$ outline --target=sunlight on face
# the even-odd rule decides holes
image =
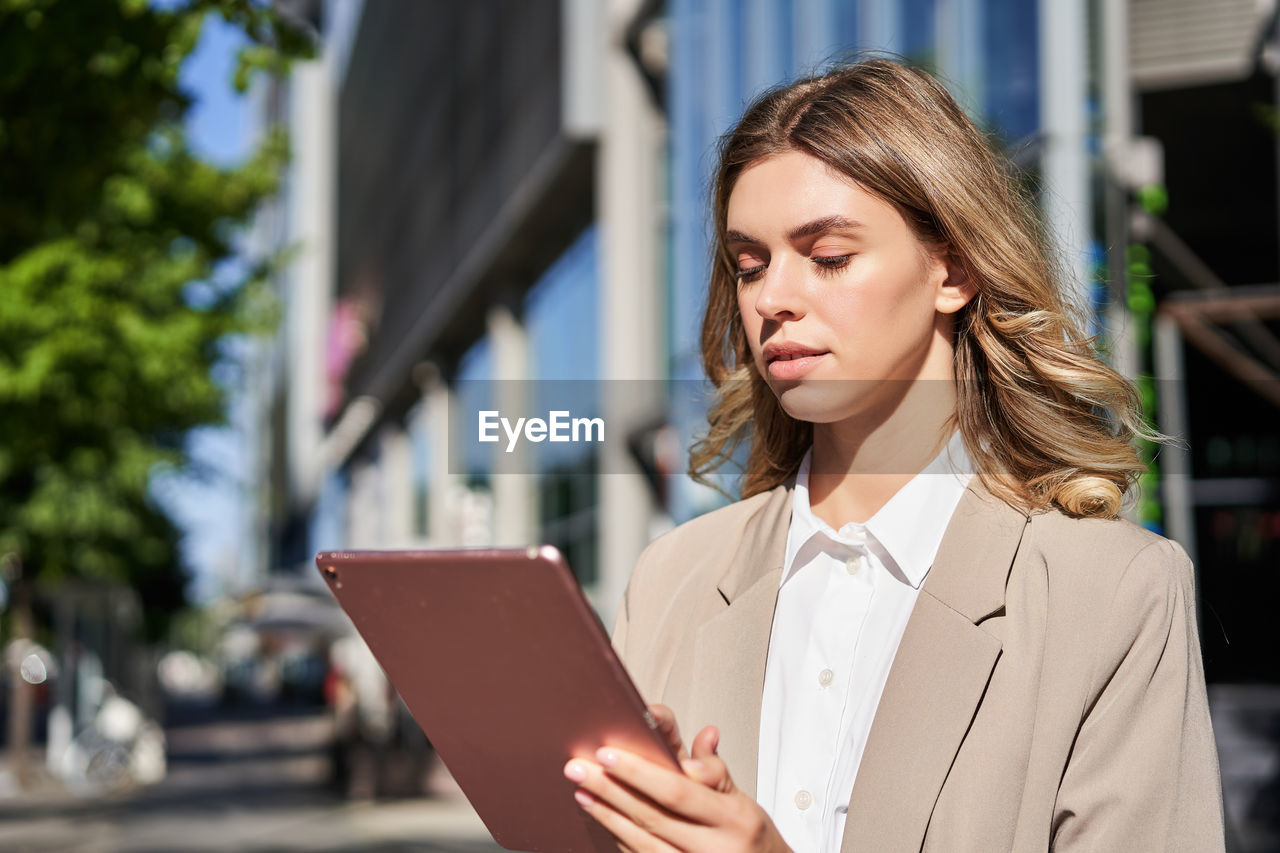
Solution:
[[[740,174],[727,203],[727,247],[737,266],[739,311],[757,367],[790,416],[819,424],[855,417],[898,386],[920,379],[951,379],[950,317],[939,313],[939,296],[948,268],[941,254],[927,252],[896,209],[807,153],[791,151],[752,163]]]

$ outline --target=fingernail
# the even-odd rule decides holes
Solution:
[[[584,808],[589,808],[595,803],[594,798],[587,792],[579,789],[575,791],[574,796],[579,805]]]
[[[571,761],[566,766],[564,770],[564,774],[569,780],[580,783],[586,780],[587,776],[587,769],[582,763],[575,761]]]
[[[618,754],[611,749],[603,748],[597,751],[596,756],[599,762],[606,767],[612,767],[616,765],[618,760]]]

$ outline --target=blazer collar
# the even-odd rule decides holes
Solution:
[[[1028,516],[992,495],[975,476],[957,506],[905,630],[876,713],[851,798],[842,850],[920,848],[936,800],[1000,654],[1000,641],[978,624],[1003,610],[1007,580]],[[740,789],[755,797],[760,708],[773,614],[784,562],[793,491],[793,480],[767,493],[747,524],[717,585],[725,607],[698,627],[694,650],[695,717],[721,727],[720,752]]]
[[[975,625],[1003,608],[1007,579],[1029,515],[989,493],[976,475],[970,482],[947,527],[923,589],[941,602],[964,615]]]
[[[791,479],[767,493],[761,506],[748,520],[730,563],[716,585],[726,603],[730,605],[763,577],[781,569],[785,561],[785,549],[792,510],[795,479]]]
[[[879,703],[851,796],[841,853],[874,849],[921,849],[937,798],[984,693],[1002,647],[999,639],[979,626],[982,621],[1003,611],[1007,580],[1029,516],[992,495],[975,476],[949,522],[934,563],[911,613]]]
[[[1005,584],[1029,515],[994,496],[976,475],[969,483],[948,524],[923,589],[944,604],[966,616],[975,625],[1004,607]],[[743,535],[717,585],[726,604],[730,604],[770,572],[779,571],[785,560],[785,548],[790,521],[795,482],[794,478],[768,492],[761,506],[745,524]]]
[[[720,729],[719,751],[738,787],[751,796],[755,796],[760,708],[771,627],[785,556],[785,547],[792,506],[792,481],[768,492],[742,528],[739,540],[716,586],[725,606],[699,626],[695,633],[690,717],[700,725],[715,723]]]

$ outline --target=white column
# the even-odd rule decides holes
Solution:
[[[380,486],[380,508],[381,522],[380,541],[377,546],[381,548],[412,548],[414,537],[414,519],[415,497],[414,493],[412,447],[407,432],[401,425],[392,423],[383,427],[378,435],[379,455],[378,462]]]
[[[452,469],[453,462],[461,464],[463,443],[459,440],[455,461],[451,442],[451,418],[456,402],[454,393],[436,364],[424,363],[415,368],[415,376],[422,391],[421,417],[427,443],[427,503],[426,536],[431,547],[450,547],[463,545],[459,506],[464,488],[460,472]]]
[[[350,486],[348,493],[348,527],[346,539],[352,549],[370,549],[379,547],[380,530],[378,469],[369,461],[358,459],[349,464]]]
[[[1158,383],[1157,396],[1160,431],[1180,442],[1189,442],[1190,432],[1187,414],[1186,387],[1183,368],[1182,335],[1177,323],[1167,312],[1158,312],[1154,321],[1154,375]],[[1181,544],[1195,562],[1197,554],[1191,460],[1188,444],[1172,443],[1162,446],[1159,456],[1166,532],[1169,537]],[[1196,609],[1198,616],[1202,616],[1198,583]]]
[[[1133,134],[1133,92],[1130,74],[1129,51],[1129,0],[1101,0],[1103,102],[1106,119],[1104,146],[1106,156],[1105,223],[1110,285],[1104,320],[1104,335],[1109,345],[1111,366],[1128,379],[1136,377],[1140,369],[1136,339],[1132,325],[1133,319],[1127,307],[1127,248],[1130,237],[1128,195],[1123,183]],[[1121,513],[1131,521],[1137,521],[1137,503],[1129,503]]]
[[[1087,145],[1087,90],[1088,72],[1087,9],[1083,0],[1039,0],[1039,66],[1042,137],[1043,141],[1042,170],[1046,190],[1043,195],[1044,214],[1051,233],[1058,243],[1067,277],[1064,283],[1067,297],[1082,309],[1090,304],[1090,276],[1088,250],[1092,221],[1092,212]]]
[[[1133,95],[1129,63],[1129,21],[1128,0],[1101,0],[1102,88],[1106,125],[1104,141],[1107,162],[1106,217],[1106,241],[1109,248],[1109,271],[1112,287],[1105,315],[1105,331],[1112,353],[1112,367],[1128,378],[1135,377],[1139,369],[1136,343],[1131,326],[1132,320],[1125,303],[1126,251],[1129,239],[1127,196],[1122,184],[1133,133]]]
[[[622,31],[640,5],[636,0],[611,0],[604,71],[604,118],[598,151],[597,209],[600,217],[602,289],[601,297],[602,401],[607,437],[600,462],[599,577],[591,596],[606,624],[611,625],[636,558],[648,541],[649,524],[654,511],[647,484],[625,449],[627,432],[663,406],[661,380],[664,376],[664,289],[660,273],[663,119],[649,98],[636,68],[623,48]]]
[[[521,441],[511,453],[495,449],[492,482],[493,510],[493,544],[501,546],[536,545],[537,527],[536,479],[528,443]],[[513,306],[514,299],[503,298],[490,307],[488,314],[488,333],[493,351],[495,403],[499,412],[511,419],[536,416],[529,408],[528,375],[529,352],[527,334]]]
[[[290,76],[290,136],[293,149],[289,187],[290,241],[299,248],[291,267],[285,299],[287,314],[287,486],[291,505],[308,505],[318,493],[322,467],[323,410],[325,388],[324,355],[334,284],[335,99],[329,58],[324,54],[319,60],[296,65]]]

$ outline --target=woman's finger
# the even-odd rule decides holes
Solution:
[[[661,704],[651,704],[647,709],[657,725],[657,729],[664,737],[679,760],[683,761],[690,757],[680,735],[674,713],[669,707]]]
[[[708,788],[719,790],[720,778],[717,768],[709,767],[702,761],[694,759],[686,759],[681,762],[681,767],[685,775]]]
[[[712,823],[717,814],[716,810],[718,793],[697,780],[655,764],[626,751],[606,746],[596,752],[596,759],[603,768],[603,774],[628,789],[637,792],[668,812],[686,821],[702,824]],[[680,839],[663,834],[670,841],[679,844]]]
[[[703,769],[714,777],[723,790],[716,790],[686,775],[677,773],[625,751],[612,748],[603,748],[595,754],[602,766],[600,775],[611,780],[622,789],[652,802],[658,813],[669,815],[648,825],[622,805],[618,811],[640,824],[641,828],[682,850],[765,849],[782,851],[788,849],[767,815],[754,800],[736,789],[719,755],[702,756]]]
[[[709,755],[717,754],[719,739],[718,727],[712,726],[705,726],[695,737],[693,743],[693,757],[701,759]]]
[[[614,836],[618,840],[620,849],[629,853],[674,853],[677,849],[661,839],[647,832],[608,804],[591,795],[588,791],[580,788],[575,793],[575,798],[582,809]]]
[[[588,760],[574,759],[566,764],[564,771],[566,777],[580,786],[579,790],[608,806],[648,834],[680,847],[688,846],[690,824],[657,804],[643,792],[637,791],[608,775],[600,765]],[[660,768],[662,773],[693,788],[707,789],[671,770]]]
[[[727,768],[717,752],[719,733],[715,726],[707,726],[694,738],[691,759],[682,763],[682,767],[688,775],[705,785],[723,793],[732,793],[735,787]]]

